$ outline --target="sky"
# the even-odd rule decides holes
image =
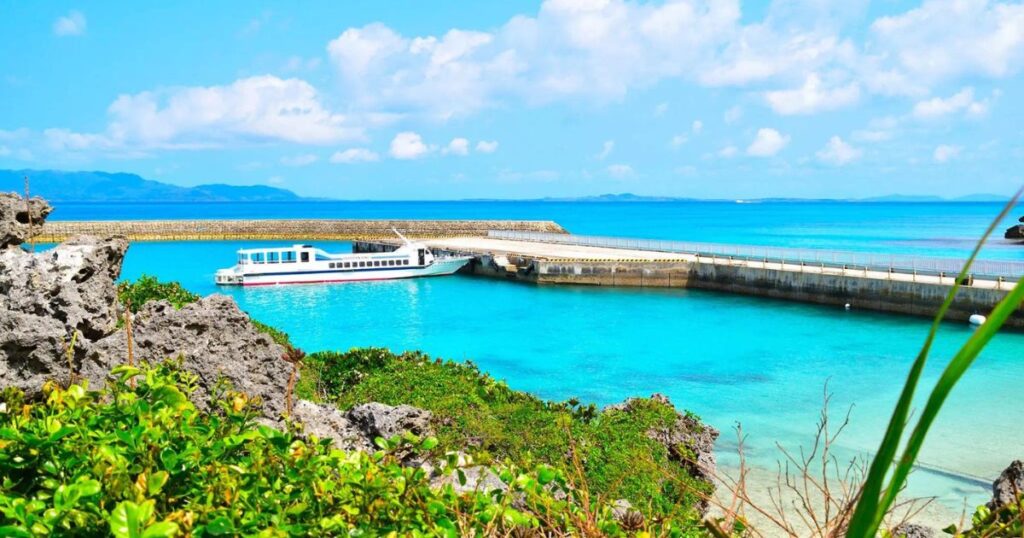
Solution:
[[[704,198],[802,197],[862,197],[895,193],[952,196],[974,193],[1010,194],[1024,182],[1024,3],[977,0],[876,1],[776,0],[768,3],[713,0],[382,1],[225,2],[31,2],[0,0],[0,168],[123,171],[178,185],[217,183],[274,185],[308,196],[354,199],[528,198],[626,192]]]

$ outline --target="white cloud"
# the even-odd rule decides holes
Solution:
[[[937,162],[944,163],[958,156],[962,149],[960,146],[942,144],[936,147],[933,153],[933,159]]]
[[[607,171],[610,176],[617,179],[628,179],[635,178],[636,174],[633,168],[627,164],[612,164],[607,167]]]
[[[611,154],[614,149],[615,143],[613,140],[608,140],[603,143],[602,150],[594,157],[599,160],[603,160],[607,158]]]
[[[726,110],[723,116],[724,121],[728,124],[733,123],[737,121],[742,117],[743,111],[739,106],[733,106]]]
[[[717,152],[717,156],[725,158],[730,158],[736,156],[738,153],[738,148],[732,145],[724,147]]]
[[[807,114],[840,108],[854,103],[860,98],[860,90],[856,83],[825,89],[819,76],[814,72],[807,76],[803,85],[798,89],[770,91],[764,94],[766,100],[770,106],[776,113],[784,115]]]
[[[407,131],[398,133],[391,142],[389,152],[392,157],[402,160],[417,159],[429,153],[432,149],[424,143],[421,136],[415,132]]]
[[[350,124],[344,116],[333,113],[322,104],[316,91],[309,83],[299,79],[282,79],[272,76],[258,76],[238,80],[229,85],[219,86],[178,88],[162,92],[144,92],[132,95],[120,95],[108,108],[109,124],[103,133],[78,133],[65,129],[48,129],[44,133],[52,148],[65,151],[104,150],[191,149],[222,146],[230,143],[274,141],[316,145],[329,144],[363,138],[363,130]]]
[[[475,148],[477,152],[488,154],[493,153],[497,150],[499,145],[497,141],[486,141],[482,140],[477,143]]]
[[[839,166],[844,165],[859,159],[862,155],[863,151],[843,141],[841,137],[837,136],[832,136],[824,147],[816,153],[817,158],[821,161]]]
[[[54,34],[58,36],[79,36],[85,33],[87,25],[86,17],[81,12],[72,10],[66,15],[59,18],[53,23],[52,29]]]
[[[888,130],[877,130],[868,129],[864,130],[853,131],[852,137],[854,140],[862,142],[878,142],[890,140],[893,136],[892,132]]]
[[[1024,4],[986,0],[925,0],[919,7],[897,15],[879,18],[872,24],[868,50],[889,62],[888,70],[896,76],[923,84],[928,84],[966,75],[980,75],[992,77],[1003,77],[1018,72],[1024,62]]]
[[[976,117],[986,115],[989,105],[987,100],[979,101],[975,100],[973,88],[968,87],[947,98],[938,97],[917,102],[913,109],[913,115],[920,119],[929,119],[944,116],[963,111],[970,116]]]
[[[700,120],[694,120],[691,126],[691,130],[694,134],[698,134],[702,131],[703,127],[703,122]]]
[[[461,156],[466,156],[469,152],[470,142],[465,138],[458,137],[452,139],[448,145],[443,151],[444,154],[451,154]]]
[[[343,151],[334,152],[329,159],[331,163],[340,164],[348,164],[366,162],[375,162],[379,160],[379,154],[366,148],[350,148]]]
[[[280,161],[284,166],[299,167],[305,167],[318,161],[318,156],[311,154],[302,154],[300,155],[282,157]]]
[[[770,128],[762,128],[757,131],[754,141],[748,147],[746,151],[747,155],[759,157],[767,157],[775,155],[780,151],[791,141],[789,136],[780,134],[777,130]]]
[[[688,136],[685,134],[677,134],[670,139],[670,144],[673,148],[677,148],[685,144],[688,140]]]

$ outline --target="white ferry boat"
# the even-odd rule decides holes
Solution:
[[[216,271],[215,280],[216,285],[243,286],[326,283],[394,279],[446,275],[452,274],[469,262],[471,257],[436,256],[424,244],[411,242],[395,230],[404,243],[396,251],[375,253],[331,254],[310,245],[296,245],[280,248],[239,249],[236,266]]]

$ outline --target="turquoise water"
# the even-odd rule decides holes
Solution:
[[[306,351],[367,346],[423,350],[432,355],[472,362],[516,388],[557,400],[576,397],[602,405],[658,392],[668,395],[679,407],[692,410],[723,432],[718,448],[721,461],[735,462],[733,426],[742,422],[750,463],[773,471],[780,456],[776,442],[793,449],[811,440],[827,382],[834,416],[851,409],[851,424],[838,443],[842,458],[874,450],[908,368],[928,329],[927,320],[699,291],[542,287],[464,276],[416,280],[252,289],[214,288],[213,271],[233,263],[235,249],[270,242],[177,242],[133,244],[126,260],[123,277],[132,279],[144,273],[180,282],[197,293],[227,292],[256,318],[285,330]],[[448,204],[332,204],[125,207],[73,206],[63,218],[101,218],[115,211],[120,218],[238,217],[551,218],[579,233],[620,235],[869,251],[961,255],[999,209],[995,204]],[[936,496],[953,510],[985,500],[989,481],[1024,447],[1024,408],[1018,404],[1024,369],[1024,333],[999,335],[955,390],[924,448],[921,462],[952,474],[923,471],[911,475],[911,494]],[[928,384],[972,330],[963,323],[945,324],[925,377]],[[996,241],[986,249],[986,257],[1024,260],[1024,247]],[[330,251],[348,251],[348,243],[317,243]]]

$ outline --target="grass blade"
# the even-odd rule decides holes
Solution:
[[[971,266],[987,240],[1016,204],[1023,188],[1006,204],[998,216],[993,220],[965,263],[949,293],[937,312],[921,350],[913,363],[879,448],[872,462],[856,507],[847,530],[847,536],[869,538],[874,536],[882,519],[891,505],[891,500],[887,503],[880,503],[880,498],[885,478],[898,450],[908,418],[915,390],[918,384],[939,327],[954,300],[963,280],[967,277]]]

